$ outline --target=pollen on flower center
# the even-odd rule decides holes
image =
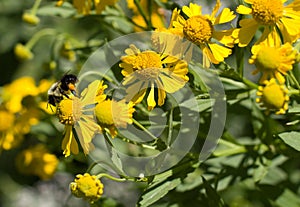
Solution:
[[[213,27],[211,21],[205,17],[200,15],[198,16],[193,16],[188,19],[185,24],[183,30],[185,37],[189,40],[193,42],[198,45],[206,43],[211,39],[213,31]]]
[[[158,78],[159,72],[159,68],[152,67],[150,68],[146,68],[138,70],[135,71],[136,74],[138,79],[143,80],[156,80]]]
[[[273,25],[279,21],[279,20],[283,15],[283,4],[281,0],[257,0],[253,2],[252,7],[252,14],[254,19],[261,24],[266,25]]]
[[[156,53],[152,51],[144,51],[146,52],[140,53],[136,56],[135,60],[132,64],[133,68],[137,70],[139,69],[152,68],[160,68],[162,64],[161,61],[160,56]]]
[[[281,56],[276,48],[266,47],[262,47],[257,55],[256,61],[255,64],[257,67],[258,68],[265,70],[277,70],[280,64]]]
[[[75,97],[71,98],[73,99],[64,99],[58,104],[57,108],[57,112],[56,112],[60,122],[63,124],[67,124],[72,125],[77,122],[80,118],[82,114],[81,109],[82,109],[81,104],[79,98]]]

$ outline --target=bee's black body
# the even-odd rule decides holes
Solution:
[[[69,98],[68,94],[73,93],[71,94],[76,95],[76,93],[75,89],[70,88],[70,83],[71,85],[72,83],[73,87],[78,80],[76,76],[72,74],[67,74],[63,76],[61,80],[53,84],[48,91],[48,103],[54,106],[62,100],[64,96],[68,98]]]

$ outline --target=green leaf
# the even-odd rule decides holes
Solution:
[[[72,16],[76,14],[76,11],[70,3],[66,2],[64,2],[63,6],[58,7],[51,4],[49,5],[44,6],[39,8],[37,14],[43,16],[59,16],[65,18],[71,17]]]
[[[298,151],[300,151],[300,132],[293,131],[291,132],[285,132],[278,135],[285,143]]]
[[[283,207],[299,207],[300,205],[300,200],[299,196],[294,193],[290,190],[289,189],[285,189],[283,193],[281,195],[276,201],[276,204],[278,204],[278,206]]]
[[[218,193],[217,192],[204,177],[202,177],[204,186],[206,193],[206,194],[208,198],[208,202],[207,206],[210,207],[223,207],[227,206],[225,204]]]
[[[181,182],[180,178],[176,178],[176,179],[164,182],[164,183],[155,188],[151,188],[150,190],[143,194],[140,201],[138,206],[142,207],[146,207],[149,206],[163,197],[171,190],[172,190],[180,184]]]

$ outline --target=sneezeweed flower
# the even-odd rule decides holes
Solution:
[[[35,81],[32,77],[26,76],[19,78],[8,84],[3,87],[3,90],[1,95],[4,103],[5,108],[14,113],[20,112],[23,108],[22,103],[23,98],[27,96],[35,96],[39,94],[39,90],[35,83]]]
[[[120,72],[125,76],[123,83],[123,85],[127,87],[126,91],[128,95],[125,97],[128,102],[131,101],[135,104],[140,103],[146,95],[147,91],[149,91],[147,98],[148,110],[152,110],[156,105],[155,90],[158,98],[157,103],[160,107],[163,105],[166,97],[166,93],[174,93],[184,86],[189,79],[187,75],[188,71],[187,64],[186,62],[170,55],[162,54],[149,50],[147,50],[142,52],[132,44],[129,48],[125,50],[126,56],[121,57],[120,67],[124,69]]]
[[[106,6],[111,6],[115,4],[118,0],[73,0],[72,2],[73,6],[77,9],[78,14],[89,15],[92,11],[94,7],[96,12],[98,14],[99,14],[104,10]],[[56,4],[56,6],[62,6],[65,1],[66,0],[58,0]]]
[[[88,154],[93,148],[92,140],[95,134],[100,130],[99,126],[94,119],[94,107],[96,102],[95,98],[99,87],[100,81],[94,81],[88,85],[88,87],[83,90],[80,95],[80,98],[74,96],[64,99],[58,103],[56,113],[58,117],[60,122],[65,125],[64,136],[62,143],[63,154],[67,157],[72,153],[74,154],[78,154],[79,150],[77,142],[74,136],[77,136],[80,142],[82,148],[85,154]]]
[[[35,175],[39,177],[40,179],[45,180],[52,178],[56,170],[59,161],[55,155],[50,153],[46,147],[45,145],[39,144],[37,145],[22,151],[16,158],[16,165],[19,171],[24,174]]]
[[[15,115],[12,113],[6,110],[1,109],[0,112],[0,151],[3,150],[9,150],[17,146],[22,141],[23,137],[23,135],[18,133],[14,133],[17,131],[14,129],[15,121]]]
[[[109,100],[105,100],[98,102],[95,108],[95,114],[102,133],[106,128],[110,133],[113,139],[118,133],[117,129],[120,128],[126,128],[128,124],[132,124],[132,117],[135,110],[133,107],[134,106],[132,102],[128,103],[125,102],[125,100],[117,101],[107,99]]]
[[[232,36],[233,29],[220,31],[215,28],[216,25],[227,23],[233,20],[235,16],[231,10],[225,7],[217,16],[217,14],[221,6],[220,0],[217,0],[215,7],[210,15],[202,15],[202,7],[196,4],[190,3],[189,6],[183,6],[181,11],[174,10],[176,18],[171,22],[173,27],[183,34],[186,39],[199,46],[203,52],[203,64],[205,68],[209,67],[211,63],[218,64],[231,54],[231,48],[233,45],[235,40]]]
[[[246,15],[250,15],[253,17],[240,20],[239,24],[241,28],[236,30],[234,34],[239,40],[239,46],[243,47],[247,46],[254,36],[259,28],[263,26],[263,33],[258,41],[259,42],[263,41],[268,38],[270,33],[274,31],[276,32],[278,36],[282,36],[284,43],[288,42],[292,43],[299,37],[300,31],[300,9],[299,5],[300,1],[296,0],[289,4],[285,6],[286,0],[246,0],[243,2],[250,4],[250,7],[242,5],[238,5],[237,12],[240,14]]]
[[[165,22],[164,15],[159,8],[157,4],[153,1],[141,0],[139,3],[142,9],[146,16],[150,18],[151,22],[153,28],[158,28],[165,27]],[[134,29],[136,31],[142,31],[142,28],[147,28],[147,26],[149,26],[143,17],[135,4],[133,0],[127,0],[127,4],[128,8],[132,10],[133,12],[132,20],[135,24],[141,26],[139,27],[135,26]],[[148,14],[149,9],[151,6],[152,10],[151,14]],[[166,1],[161,1],[164,2]],[[151,4],[153,5],[148,5]]]
[[[284,84],[285,80],[284,76],[286,75],[288,71],[293,69],[293,64],[295,63],[297,52],[293,48],[289,42],[281,46],[270,45],[264,44],[266,43],[261,43],[261,44],[253,46],[251,50],[253,54],[249,61],[250,64],[255,64],[256,70],[252,73],[255,74],[261,71],[262,75],[260,79],[260,83],[262,83],[266,80],[273,78],[277,79],[280,84]]]
[[[273,77],[270,81],[266,80],[264,82],[264,86],[259,86],[257,93],[257,96],[259,96],[256,100],[256,102],[260,103],[262,107],[266,108],[266,112],[268,113],[272,111],[273,111],[277,114],[284,114],[288,108],[288,106],[289,96],[287,95],[288,91],[285,87],[284,85],[278,84],[276,80]]]
[[[79,198],[82,198],[86,200],[91,203],[93,203],[98,200],[99,200],[103,193],[104,186],[98,178],[94,175],[90,175],[89,173],[85,173],[84,175],[78,174],[73,182],[70,183],[70,187],[71,193],[75,196]]]
[[[33,58],[34,56],[33,54],[28,47],[20,43],[19,43],[15,46],[14,51],[14,52],[18,59],[22,61],[29,60]]]

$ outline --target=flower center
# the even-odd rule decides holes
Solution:
[[[80,99],[76,97],[72,98],[74,99],[64,99],[58,104],[57,108],[57,112],[56,112],[60,122],[63,124],[74,125],[80,118],[82,114],[81,110],[82,108],[80,101]]]
[[[14,115],[11,113],[4,111],[0,111],[0,132],[3,131],[7,130],[13,126],[14,120]]]
[[[268,47],[263,47],[259,50],[255,63],[256,67],[262,70],[277,70],[280,65],[281,56],[276,48]]]
[[[211,21],[205,17],[200,15],[198,16],[193,16],[188,19],[185,24],[183,30],[185,37],[189,40],[198,45],[206,43],[211,39],[213,31],[213,27]]]
[[[138,70],[135,71],[136,74],[138,79],[143,81],[150,80],[157,80],[159,73],[159,68],[152,67],[150,68],[146,68]]]
[[[105,101],[98,103],[95,108],[95,112],[98,122],[102,125],[109,126],[114,124],[114,121],[112,113],[112,101],[110,100],[105,100]]]
[[[267,108],[272,109],[281,109],[283,106],[285,102],[285,96],[284,92],[280,86],[281,85],[275,84],[277,83],[272,83],[272,84],[265,86],[263,90],[263,94],[262,97],[263,101]]]
[[[258,22],[263,25],[273,25],[278,22],[283,15],[283,4],[281,0],[257,0],[253,2],[252,7],[252,14],[254,19]]]
[[[138,69],[153,68],[153,67],[156,68],[156,67],[160,68],[162,64],[161,61],[160,56],[156,53],[152,51],[146,51],[141,53],[140,53],[137,55],[132,63],[132,65],[134,69]]]

